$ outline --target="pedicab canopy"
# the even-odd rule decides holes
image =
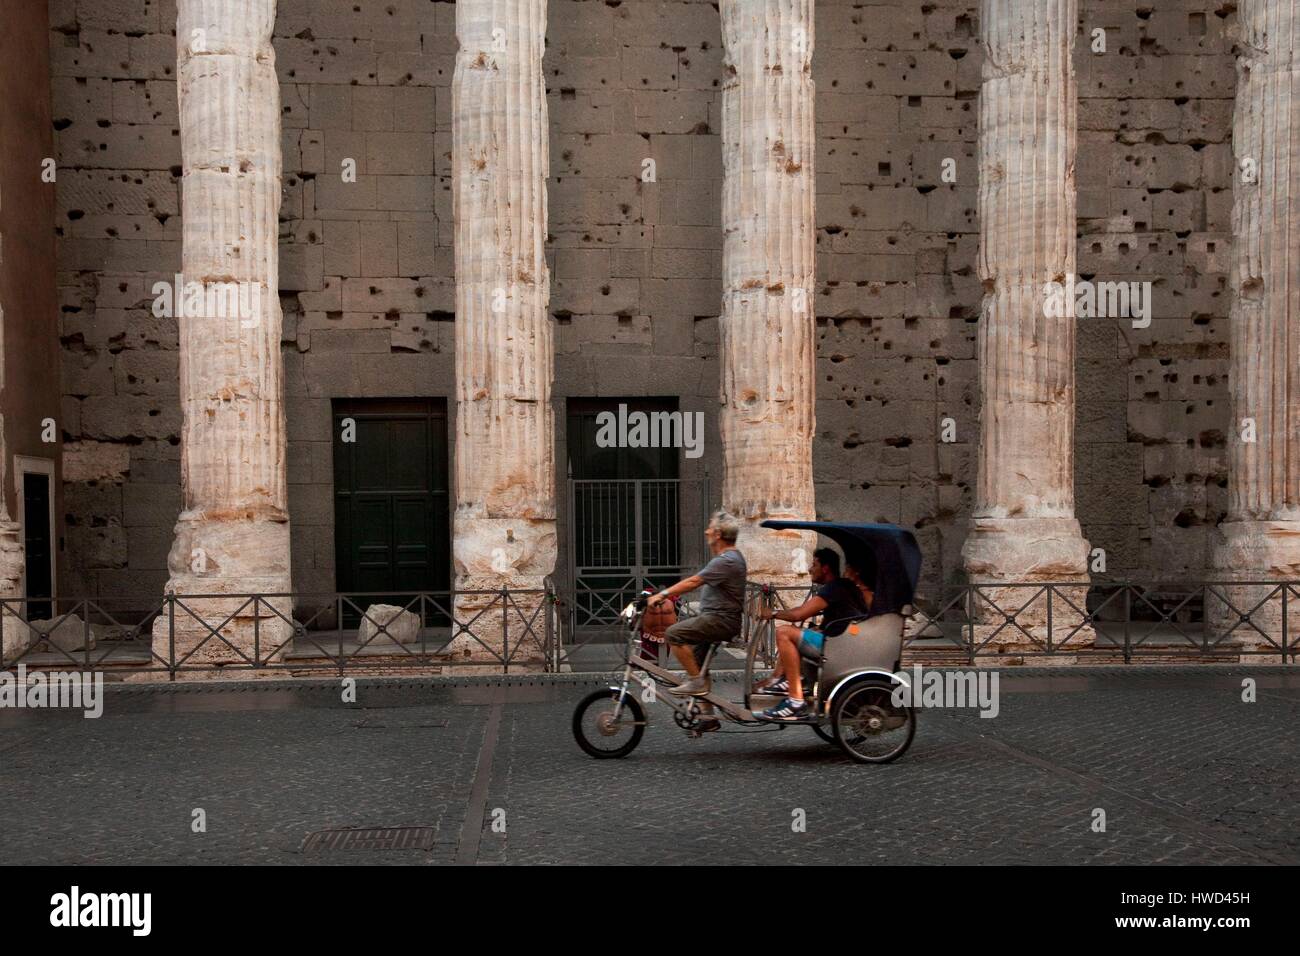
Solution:
[[[919,578],[921,553],[913,533],[891,524],[850,524],[802,521],[764,520],[760,526],[776,530],[813,531],[835,542],[843,551],[846,562],[854,566],[873,590],[872,615],[910,612]]]

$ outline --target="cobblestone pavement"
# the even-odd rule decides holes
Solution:
[[[1028,669],[1001,672],[1001,714],[985,720],[972,711],[923,711],[913,748],[892,766],[856,766],[806,728],[724,733],[688,740],[655,704],[642,746],[624,760],[594,761],[579,752],[569,732],[572,707],[597,681],[361,681],[356,704],[343,704],[336,684],[108,688],[104,716],[94,721],[66,711],[0,710],[0,862],[7,863],[843,863],[1199,863],[1296,864],[1300,859],[1294,795],[1300,791],[1300,670],[1233,666],[1196,668]],[[302,850],[306,835],[328,827],[430,826],[437,833],[431,850]],[[1258,680],[1258,703],[1240,701],[1244,676]],[[206,833],[191,832],[195,809],[206,815]],[[1105,833],[1091,828],[1097,808],[1105,810]],[[791,829],[797,809],[806,816],[806,833]]]

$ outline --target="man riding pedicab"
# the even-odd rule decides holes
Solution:
[[[669,690],[673,695],[701,697],[711,693],[711,677],[701,669],[710,644],[730,641],[741,631],[747,569],[743,554],[735,547],[740,523],[729,512],[719,511],[713,515],[704,534],[713,558],[695,574],[667,588],[647,600],[647,612],[663,602],[698,589],[702,591],[697,614],[683,619],[667,628],[665,635],[669,644],[688,676],[688,681]],[[702,731],[718,730],[721,724],[710,716],[713,712],[712,705],[706,701],[700,706],[705,718],[698,727]]]

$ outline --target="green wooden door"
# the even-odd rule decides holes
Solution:
[[[445,403],[439,400],[375,401],[335,401],[334,424],[335,529],[338,590],[363,608],[371,603],[409,604],[405,592],[446,591],[449,582],[450,556],[447,427]],[[355,611],[345,615],[344,627],[356,624]]]

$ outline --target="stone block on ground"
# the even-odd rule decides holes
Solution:
[[[55,619],[31,621],[30,627],[37,651],[43,652],[56,651],[72,652],[95,648],[97,641],[96,628],[92,625],[87,633],[85,621],[75,614],[69,614]]]
[[[375,604],[368,607],[360,623],[358,634],[359,641],[363,646],[370,647],[382,646],[387,643],[410,644],[417,642],[420,628],[420,618],[415,612],[387,604]]]

